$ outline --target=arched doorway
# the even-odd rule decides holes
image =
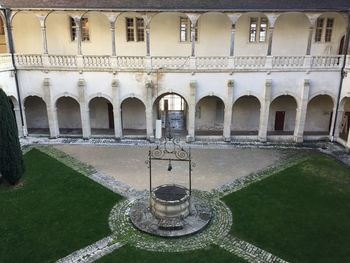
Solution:
[[[146,116],[145,107],[144,103],[140,100],[136,98],[127,98],[122,102],[121,106],[122,126],[123,136],[126,137],[142,137],[142,138],[146,137]]]
[[[297,102],[292,96],[288,95],[283,95],[274,99],[270,105],[269,119],[268,126],[268,135],[293,135],[294,133],[296,116]]]
[[[204,136],[219,135],[223,135],[224,117],[224,103],[219,97],[213,96],[204,97],[197,103],[196,108],[195,131],[195,135]]]
[[[243,96],[238,99],[234,104],[232,108],[231,134],[232,135],[258,135],[259,128],[260,112],[260,102],[256,97],[252,96]]]
[[[186,136],[187,132],[188,106],[186,100],[181,96],[175,93],[167,93],[157,98],[154,103],[153,108],[154,120],[162,120],[162,136],[166,136],[169,131],[172,135],[179,136]]]
[[[113,136],[114,134],[114,124],[113,107],[111,103],[106,98],[96,97],[98,98],[93,98],[89,103],[90,118],[91,132],[92,135],[104,135]]]
[[[43,135],[48,135],[49,133],[49,125],[46,104],[43,99],[37,96],[29,96],[24,100],[24,105],[26,120],[28,134]]]
[[[81,119],[80,106],[78,102],[74,99],[70,97],[61,97],[56,102],[59,131],[60,135],[78,136],[82,136],[82,123]]]
[[[332,98],[328,95],[319,95],[310,100],[308,104],[305,124],[304,133],[306,135],[329,135],[332,118],[333,108],[334,106]]]

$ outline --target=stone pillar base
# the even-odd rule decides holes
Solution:
[[[186,142],[189,143],[194,141],[194,139],[191,135],[187,135],[186,138]]]
[[[231,142],[231,137],[224,137],[224,142]]]
[[[297,143],[302,143],[303,141],[303,136],[294,136],[294,141]]]
[[[149,136],[148,140],[150,141],[148,142],[154,143],[155,142],[155,138],[152,134],[151,136]]]

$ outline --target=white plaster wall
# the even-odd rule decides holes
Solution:
[[[40,98],[36,96],[30,96],[25,99],[24,107],[25,111],[26,120],[27,128],[48,128],[49,126],[47,112],[47,110],[45,102]]]
[[[108,129],[109,127],[108,102],[106,99],[102,98],[94,98],[94,99],[90,101],[89,107],[90,113],[90,122],[91,128],[97,128]]]
[[[230,43],[231,23],[229,19],[225,14],[215,13],[207,13],[200,16],[198,23],[198,41],[196,44],[196,56],[229,56],[230,48]]]
[[[0,88],[3,89],[8,96],[12,96],[18,100],[17,97],[17,93],[16,89],[15,80],[13,73],[10,71],[2,71],[4,72],[0,72]]]
[[[275,117],[276,111],[285,111],[285,114],[284,127],[283,131],[294,131],[295,126],[296,112],[297,105],[294,99],[290,96],[282,96],[277,98],[271,103],[270,107],[269,118],[268,127],[268,131],[274,131],[275,123]]]
[[[223,102],[217,97],[205,97],[198,102],[196,106],[196,115],[195,124],[196,130],[222,130],[223,128],[223,121],[224,117],[221,119],[217,119],[217,101],[220,101],[223,105]],[[222,108],[224,111],[224,108],[222,104]],[[221,116],[224,116],[223,112]]]
[[[151,38],[150,37],[151,53],[152,56],[191,56],[191,42],[180,42],[180,33],[179,29],[180,23],[180,17],[186,17],[186,14],[176,13],[161,13],[153,17],[150,28],[150,32]]]
[[[43,48],[41,38],[41,32],[39,20],[36,16],[30,13],[20,12],[14,16],[12,23],[13,29],[14,47],[16,53],[29,54],[42,54]]]
[[[254,97],[250,96],[251,97],[245,96],[239,99],[234,103],[232,111],[232,115],[231,130],[238,131],[258,131],[259,129],[260,107],[260,103],[258,99]]]
[[[88,18],[89,24],[90,41],[82,41],[82,53],[85,55],[112,55],[112,38],[111,34],[110,25],[107,17],[101,13],[93,12],[83,16]]]
[[[145,107],[140,100],[130,98],[130,99],[125,100],[122,104],[122,120],[123,128],[126,129],[146,129],[146,122]]]
[[[257,42],[255,43],[250,43],[249,40],[250,17],[263,17],[265,16],[261,13],[257,13],[251,12],[253,13],[248,13],[241,16],[237,22],[236,26],[235,45],[234,55],[237,56],[265,56],[267,53],[267,41],[262,43]]]
[[[308,19],[304,14],[300,13],[287,13],[279,16],[275,24],[273,36],[272,55],[279,56],[302,56],[306,54],[307,45],[308,41],[308,28],[310,27],[310,23]]]
[[[73,55],[77,54],[77,41],[71,41],[70,22],[70,18],[67,13],[61,12],[53,12],[47,17],[46,22],[46,26],[48,49],[49,54]]]
[[[326,13],[321,16],[327,19],[327,17],[332,18],[334,18],[334,24],[331,42],[324,42],[324,33],[323,31],[322,41],[320,42],[315,42],[315,31],[313,34],[312,45],[311,54],[314,55],[337,55],[338,53],[341,38],[345,35],[346,31],[346,23],[344,19],[340,14],[334,13]],[[324,23],[326,23],[326,20],[325,21]]]
[[[128,13],[123,13],[119,16],[118,16],[116,24],[116,43],[117,55],[120,56],[145,56],[146,54],[146,35],[145,37],[145,41],[141,42],[127,42],[126,39],[126,28],[125,21],[126,17],[141,17],[140,14],[135,13],[131,12],[126,12]]]
[[[0,53],[7,53],[6,40],[5,35],[0,35]]]
[[[320,95],[312,99],[308,104],[306,119],[305,124],[305,131],[329,131],[329,126],[332,113],[333,109],[333,104],[332,99],[328,96],[324,95]]]
[[[56,103],[57,111],[57,115],[59,128],[70,128],[75,129],[80,128],[82,127],[80,111],[80,107],[77,101],[69,97],[65,97],[58,99]]]

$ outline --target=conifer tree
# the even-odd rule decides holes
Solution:
[[[20,146],[15,118],[12,109],[9,99],[3,90],[0,87],[0,174],[2,174],[3,178],[11,184],[15,184],[19,181],[22,176],[24,167],[23,165],[22,152]]]

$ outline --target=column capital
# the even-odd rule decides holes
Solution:
[[[226,14],[230,20],[232,25],[235,25],[240,17],[241,17],[242,13],[226,13]]]
[[[235,80],[231,79],[227,81],[227,87],[232,88],[234,87],[234,81]]]
[[[110,23],[111,28],[113,26],[114,28],[117,19],[118,17],[121,13],[122,12],[102,12],[102,14],[104,14],[108,19]]]
[[[266,15],[269,21],[269,28],[272,29],[274,28],[275,24],[275,23],[280,15],[282,14],[279,13],[267,13]]]
[[[310,28],[313,28],[314,27],[317,20],[321,15],[321,13],[306,13],[307,18],[308,17],[310,24]]]
[[[38,18],[41,28],[45,28],[46,19],[50,12],[47,12],[41,11],[39,12],[34,12],[34,15]]]
[[[196,24],[198,20],[201,15],[200,13],[185,13],[187,17],[188,17],[191,22],[191,27],[194,27]]]
[[[149,29],[150,28],[150,24],[152,20],[152,18],[158,13],[154,12],[149,12],[145,13],[141,13],[143,14],[141,15],[144,20],[144,24],[146,29]]]

